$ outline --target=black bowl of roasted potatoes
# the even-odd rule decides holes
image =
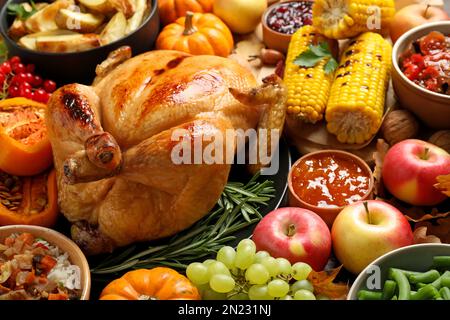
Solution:
[[[39,72],[50,78],[57,80],[59,84],[74,82],[90,83],[95,76],[96,66],[106,59],[109,53],[122,46],[130,46],[133,55],[141,53],[152,49],[158,34],[160,25],[157,4],[157,0],[58,0],[52,1],[8,0],[2,8],[0,14],[1,21],[0,31],[9,52],[9,56],[18,55],[28,63],[33,63],[39,68]]]

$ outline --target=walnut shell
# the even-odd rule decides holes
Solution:
[[[428,141],[433,144],[445,150],[449,153],[450,153],[450,130],[443,130],[435,132],[431,137],[430,137]]]
[[[381,130],[382,136],[391,146],[403,140],[415,137],[417,135],[419,128],[419,124],[413,115],[409,112],[405,110],[394,110],[387,115],[382,125]]]

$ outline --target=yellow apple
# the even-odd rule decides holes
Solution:
[[[214,0],[213,13],[223,20],[234,33],[243,34],[253,32],[260,22],[262,14],[263,14],[267,7],[267,0]]]

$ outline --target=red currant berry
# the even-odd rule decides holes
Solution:
[[[49,94],[43,89],[41,88],[36,90],[35,91],[35,100],[39,102],[46,103],[48,99],[47,95]]]
[[[43,81],[41,77],[37,75],[35,75],[30,83],[35,87],[40,87],[42,85]]]
[[[26,71],[26,70],[25,66],[22,63],[12,64],[12,69],[15,74],[18,74]]]
[[[22,86],[19,89],[19,95],[20,97],[24,97],[26,98],[30,96],[31,92],[32,92],[30,88]]]
[[[20,74],[16,74],[13,79],[12,82],[16,83],[17,85],[21,85],[22,83],[27,82],[28,78],[25,73],[18,73]]]
[[[12,64],[17,64],[21,62],[21,58],[18,56],[14,56],[10,58],[9,61]]]
[[[10,86],[8,92],[9,92],[9,96],[12,97],[18,97],[19,95],[19,87],[17,86]]]
[[[33,78],[34,78],[33,74],[29,72],[25,73],[25,74],[27,78],[27,82],[31,84],[33,82]]]
[[[7,61],[3,62],[0,66],[0,73],[4,73],[2,74],[7,75],[10,73],[11,73],[11,64],[8,62]]]
[[[32,88],[31,84],[30,84],[27,82],[22,82],[24,83],[20,84],[20,89],[24,88],[23,89],[27,88],[31,90]]]
[[[0,86],[3,86],[4,82],[6,78],[6,76],[2,73],[0,73]]]
[[[26,72],[33,73],[35,70],[35,65],[33,64],[28,64],[26,67]]]
[[[56,89],[56,83],[54,81],[50,80],[45,80],[43,84],[44,91],[45,90],[47,93],[51,93],[55,91]]]

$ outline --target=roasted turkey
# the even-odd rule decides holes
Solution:
[[[177,164],[172,161],[171,154],[175,144],[172,137],[174,130],[182,128],[189,132],[190,138],[224,132],[228,129],[244,129],[262,127],[282,127],[285,111],[285,90],[278,77],[270,76],[259,85],[250,70],[230,59],[213,56],[194,56],[174,51],[152,51],[132,58],[128,46],[114,52],[96,69],[97,77],[91,86],[72,84],[63,86],[52,95],[48,105],[46,120],[53,151],[57,178],[60,210],[72,224],[71,233],[73,238],[88,255],[96,254],[135,242],[151,240],[172,235],[190,226],[204,216],[216,203],[228,179],[231,164]],[[226,142],[233,143],[232,150],[236,148],[236,140]]]

